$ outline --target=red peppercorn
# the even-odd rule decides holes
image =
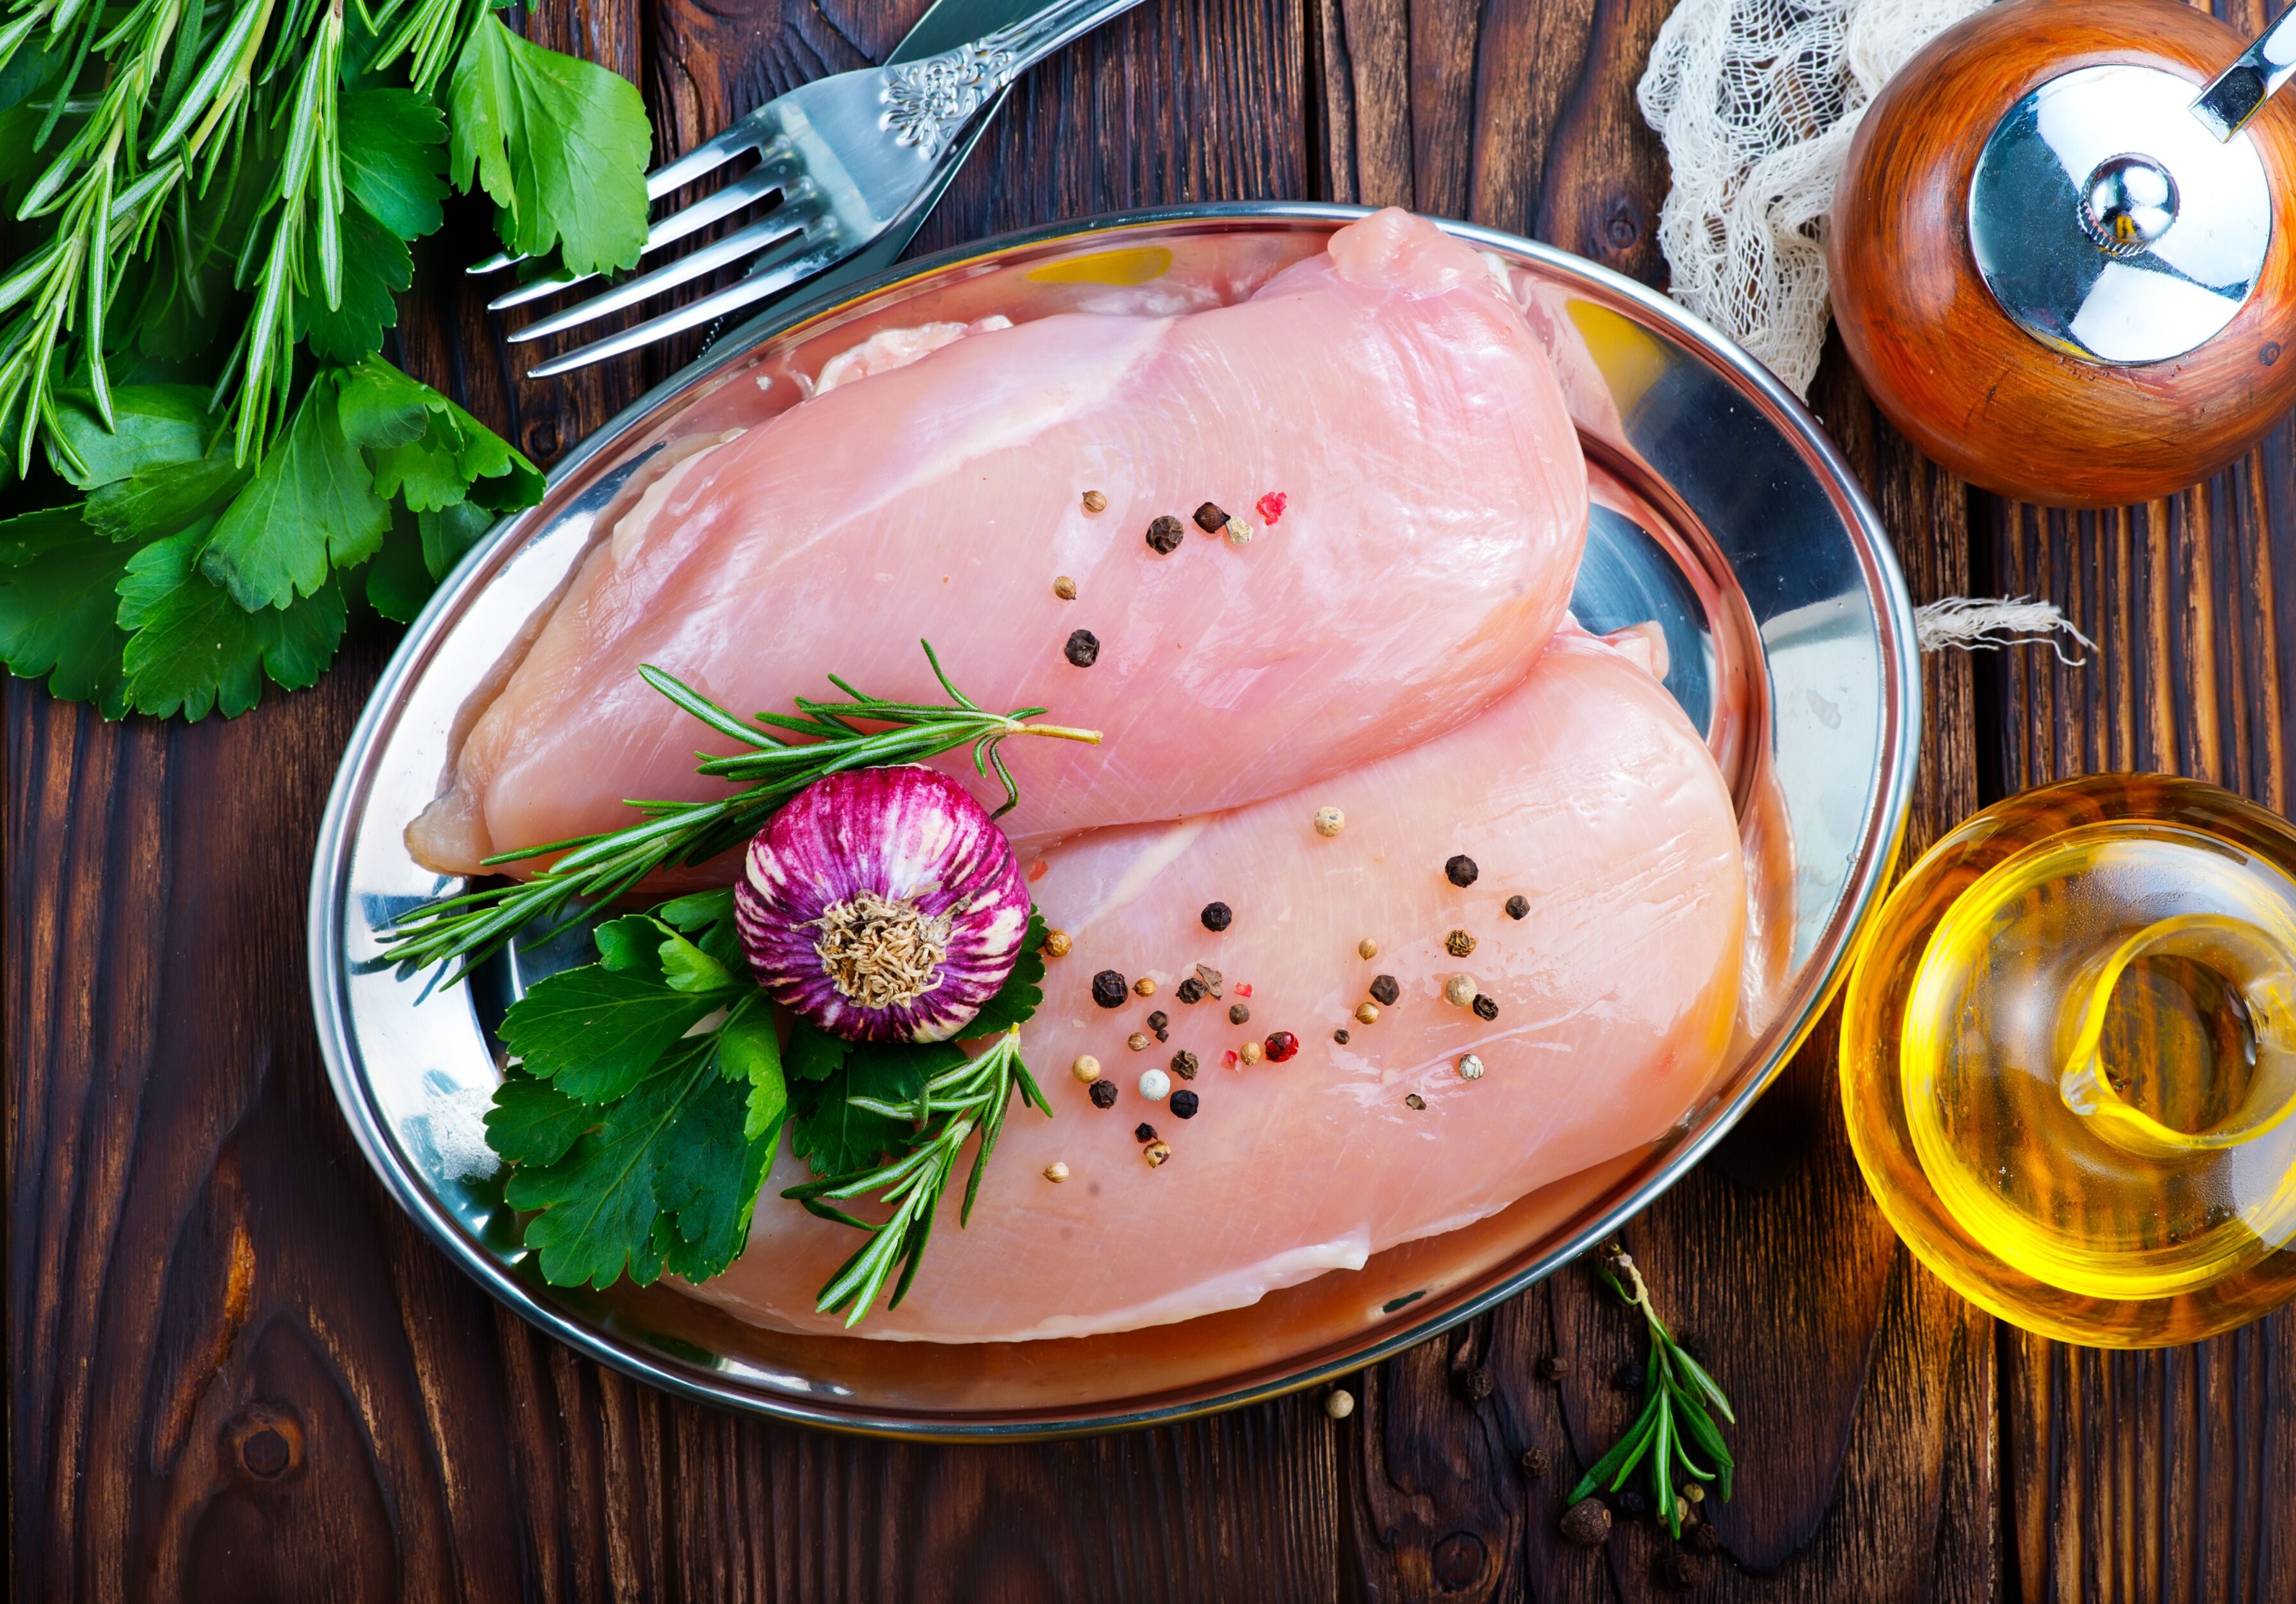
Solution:
[[[1289,1031],[1275,1031],[1265,1039],[1264,1046],[1267,1056],[1270,1061],[1278,1062],[1285,1061],[1295,1056],[1300,1049],[1297,1035]]]

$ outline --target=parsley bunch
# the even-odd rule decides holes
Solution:
[[[1012,1095],[1052,1112],[1020,1059],[1018,1029],[1043,1002],[1042,921],[1033,913],[1021,959],[965,1034],[1002,1038],[976,1059],[951,1043],[856,1043],[793,1021],[786,1045],[740,951],[730,890],[687,896],[597,927],[599,961],[540,980],[507,1012],[499,1033],[512,1060],[485,1122],[490,1146],[513,1167],[504,1200],[530,1215],[523,1239],[552,1285],[650,1284],[667,1271],[697,1282],[722,1272],[743,1249],[759,1189],[785,1129],[817,1178],[783,1194],[869,1237],[820,1294],[824,1310],[851,1306],[848,1325],[860,1321],[897,1264],[901,1270],[888,1306],[897,1305],[916,1275],[939,1199],[967,1141],[980,1135],[959,1222],[967,1217]],[[891,1218],[874,1225],[824,1202],[883,1191]]]
[[[357,603],[403,622],[496,515],[539,500],[543,478],[517,451],[444,397],[400,373],[380,356],[414,272],[408,244],[440,226],[447,185],[488,194],[508,248],[589,273],[634,263],[646,232],[650,127],[636,88],[606,70],[527,44],[481,0],[9,0],[0,28],[0,192],[12,222],[11,261],[0,274],[0,494],[19,515],[0,520],[0,662],[65,698],[95,701],[105,715],[241,713],[258,700],[264,676],[289,689],[309,685],[330,662]]]

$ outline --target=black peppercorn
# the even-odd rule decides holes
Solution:
[[[1208,534],[1218,534],[1229,521],[1229,515],[1216,504],[1208,501],[1198,507],[1193,515],[1193,520],[1201,530]]]
[[[1176,998],[1185,1004],[1193,1004],[1201,1001],[1206,994],[1206,988],[1201,981],[1192,977],[1182,981],[1176,990]]]
[[[1152,1030],[1160,1033],[1167,1029],[1170,1023],[1168,1015],[1163,1011],[1159,1010],[1151,1012],[1147,1017],[1145,1022]]]
[[[1136,1141],[1144,1145],[1156,1140],[1156,1133],[1152,1125],[1144,1122],[1136,1126],[1134,1133]]]
[[[1192,1080],[1196,1076],[1199,1066],[1198,1060],[1193,1052],[1184,1049],[1175,1052],[1170,1061],[1172,1072],[1184,1080]]]
[[[1698,1552],[1710,1554],[1718,1551],[1720,1545],[1719,1535],[1710,1525],[1702,1524],[1685,1536],[1685,1542]]]
[[[1184,528],[1177,519],[1168,515],[1156,517],[1147,528],[1146,544],[1159,554],[1168,554],[1178,547],[1184,541]]]
[[[1369,991],[1373,999],[1382,1006],[1393,1006],[1399,997],[1399,986],[1395,976],[1384,973],[1375,977],[1370,985]]]
[[[1558,1380],[1567,1375],[1570,1368],[1568,1361],[1558,1355],[1550,1354],[1542,1358],[1538,1364],[1538,1371],[1542,1379],[1551,1381]]]
[[[1463,854],[1452,855],[1445,863],[1445,874],[1453,885],[1464,888],[1473,884],[1479,876],[1479,868],[1473,859]]]
[[[1336,1028],[1333,1034],[1333,1039],[1336,1043],[1343,1045],[1348,1044],[1350,1040],[1350,1033],[1344,1027]]]
[[[1620,1365],[1613,1374],[1612,1386],[1620,1392],[1637,1393],[1643,1390],[1648,1381],[1644,1365],[1630,1362]]]
[[[1649,1511],[1649,1501],[1640,1488],[1629,1487],[1616,1494],[1615,1504],[1618,1514],[1628,1519],[1642,1519]]]
[[[1216,901],[1206,905],[1200,915],[1201,922],[1208,930],[1219,933],[1230,927],[1234,915],[1226,904]]]
[[[1068,661],[1078,667],[1089,667],[1095,662],[1100,648],[1098,638],[1089,630],[1077,629],[1069,636],[1064,648],[1064,654]]]
[[[1468,1371],[1458,1379],[1458,1390],[1464,1400],[1472,1403],[1480,1402],[1489,1397],[1495,1389],[1495,1380],[1488,1369],[1478,1366]]]
[[[1518,894],[1510,897],[1505,904],[1505,912],[1513,919],[1519,921],[1526,917],[1529,910],[1529,904],[1527,898]]]
[[[1685,1590],[1694,1587],[1702,1579],[1703,1567],[1700,1560],[1693,1554],[1678,1551],[1661,1559],[1656,1565],[1657,1578],[1662,1585],[1677,1590]]]
[[[1521,1457],[1521,1468],[1528,1477],[1536,1479],[1545,1477],[1551,1470],[1551,1459],[1546,1449],[1532,1447],[1525,1450]]]
[[[1168,1105],[1174,1117],[1183,1119],[1193,1118],[1198,1111],[1200,1105],[1199,1094],[1191,1090],[1182,1089],[1171,1093]]]
[[[1487,1021],[1496,1019],[1498,1011],[1496,1002],[1486,994],[1479,994],[1472,1004],[1472,1011],[1478,1018]]]
[[[1092,993],[1095,1002],[1102,1008],[1111,1010],[1122,1007],[1131,993],[1124,976],[1113,970],[1102,970],[1095,976],[1092,985]]]
[[[1240,1002],[1230,1006],[1228,1012],[1228,1018],[1231,1024],[1241,1026],[1248,1022],[1250,1017],[1249,1006]]]
[[[1118,1099],[1118,1088],[1112,1080],[1103,1078],[1092,1083],[1089,1089],[1090,1099],[1095,1107],[1103,1109],[1111,1109]]]

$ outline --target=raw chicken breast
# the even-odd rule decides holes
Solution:
[[[1488,1215],[1539,1186],[1656,1140],[1684,1117],[1723,1067],[1737,997],[1747,893],[1732,802],[1707,749],[1666,692],[1628,652],[1566,629],[1523,684],[1462,730],[1328,782],[1226,814],[1094,833],[1053,850],[1034,896],[1075,947],[1051,966],[1046,1004],[1022,1034],[1028,1058],[1057,1116],[1013,1106],[967,1229],[947,1199],[922,1270],[901,1308],[872,1310],[860,1335],[971,1342],[1083,1335],[1182,1320],[1254,1302],[1265,1293]],[[807,1174],[785,1148],[759,1202],[745,1256],[694,1294],[758,1322],[799,1330],[842,1329],[812,1311],[816,1293],[861,1240],[778,1196]],[[1186,1122],[1138,1095],[1137,1077],[1184,1049],[1197,1055],[1201,1112]],[[1104,1011],[1090,1002],[1091,977],[1103,968],[1157,979],[1155,997]],[[1295,1059],[1226,1068],[1223,1052],[1283,1029],[1299,1037]],[[1122,1090],[1113,1109],[1097,1109],[1068,1069],[1078,1053],[1095,1054]],[[1470,972],[1499,1006],[1490,1022],[1442,1000],[1445,978]],[[1178,1002],[1177,986],[1201,962],[1223,974],[1225,1001]],[[1369,1026],[1349,1018],[1382,972],[1399,982],[1400,998]],[[1170,1014],[1169,1042],[1134,1053],[1125,1042],[1156,1008]],[[1462,852],[1480,867],[1472,888],[1452,886],[1444,864]],[[1152,1168],[1134,1132],[1144,1121],[1172,1150]],[[1310,820],[1326,804],[1345,810],[1343,833],[1321,839]],[[1199,915],[1215,899],[1234,909],[1230,929],[1212,935]],[[1464,960],[1444,948],[1454,929],[1476,939]],[[1485,1068],[1471,1083],[1456,1066],[1471,1051]],[[1517,893],[1531,904],[1520,921],[1503,912]],[[1054,1159],[1070,1166],[1064,1185],[1042,1175]],[[1237,1001],[1250,1007],[1248,1027],[1227,1022]]]
[[[723,788],[693,773],[695,749],[722,744],[638,680],[639,664],[659,665],[737,712],[786,708],[794,694],[828,695],[831,671],[875,695],[942,702],[917,643],[929,637],[957,686],[986,707],[1047,706],[1057,722],[1105,732],[1097,754],[1024,739],[1005,746],[1023,800],[1006,825],[1024,849],[1082,829],[1229,808],[1410,746],[1466,719],[1523,676],[1562,615],[1583,544],[1588,496],[1584,465],[1555,377],[1519,310],[1472,251],[1424,221],[1390,209],[1338,231],[1326,253],[1293,266],[1241,304],[1176,317],[1061,315],[1004,329],[934,328],[904,345],[879,338],[846,382],[670,468],[589,556],[518,667],[469,731],[447,790],[407,831],[415,857],[442,872],[471,872],[488,853],[625,825],[624,798],[706,798]],[[1210,501],[1256,526],[1245,545],[1199,532],[1190,515]],[[1144,535],[1160,514],[1184,521],[1184,544],[1159,556]],[[1063,649],[1076,629],[1098,637],[1097,664],[1073,667]],[[1254,503],[1270,491],[1287,498],[1280,520],[1264,523]],[[1054,597],[1058,575],[1077,580],[1075,602]],[[1108,507],[1088,515],[1080,496],[1096,488]]]

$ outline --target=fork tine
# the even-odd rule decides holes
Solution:
[[[820,273],[850,253],[832,237],[809,249],[792,252],[779,266],[765,271],[755,271],[732,286],[610,337],[545,361],[528,372],[529,379],[545,378],[598,362],[652,342],[783,291]]]
[[[777,161],[763,164],[718,192],[652,224],[641,251],[642,257],[744,208],[760,197],[782,187],[788,182],[788,164]],[[503,311],[539,299],[597,275],[587,274],[549,275],[522,283],[488,302],[487,311]]]
[[[646,181],[649,201],[711,172],[745,150],[762,146],[775,133],[753,110],[689,152],[648,173]],[[526,259],[526,255],[499,252],[465,269],[468,275],[486,274]],[[650,236],[646,250],[659,242]],[[566,279],[565,284],[580,281]]]
[[[508,334],[510,343],[521,343],[548,336],[624,308],[747,257],[807,230],[818,214],[784,203],[760,220],[660,267]]]

